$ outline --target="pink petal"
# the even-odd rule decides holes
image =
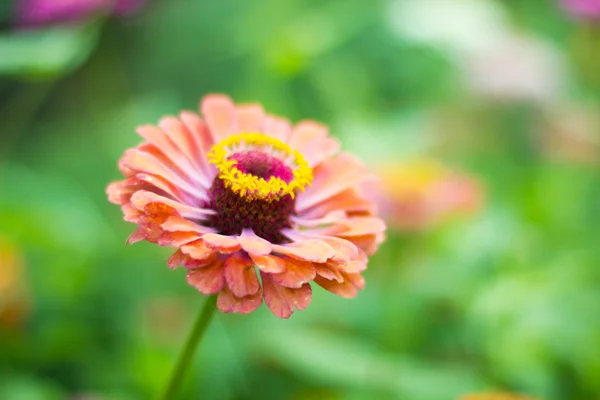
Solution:
[[[241,252],[237,252],[226,259],[224,270],[225,278],[228,286],[236,297],[240,298],[257,293],[260,287],[253,261],[245,254]]]
[[[356,288],[360,290],[364,289],[365,285],[365,281],[363,276],[359,273],[350,273],[346,274],[342,274],[345,276],[346,280],[350,281]]]
[[[260,290],[255,294],[241,298],[237,297],[225,286],[220,292],[217,299],[217,306],[223,313],[232,313],[247,314],[257,309],[262,302],[262,291]]]
[[[349,241],[341,238],[331,237],[323,237],[319,238],[330,246],[335,250],[335,254],[332,258],[333,261],[344,263],[354,260],[358,259],[359,255],[359,251],[356,245]]]
[[[177,250],[168,260],[168,265],[170,269],[175,269],[176,267],[185,265],[186,261],[188,260],[189,256],[185,255],[181,250]]]
[[[312,121],[302,121],[294,129],[293,133],[289,141],[289,145],[294,149],[299,151],[304,156],[311,167],[315,166],[324,160],[332,156],[339,151],[340,146],[338,141],[328,135],[328,131],[327,127],[319,123]]]
[[[193,134],[182,121],[174,117],[164,117],[159,122],[159,127],[164,131],[179,150],[190,162],[197,173],[196,177],[200,180],[202,185],[207,189],[211,186],[212,181],[209,177],[209,171],[208,162],[205,156],[205,153],[199,143],[194,139]]]
[[[222,253],[232,253],[240,250],[241,247],[236,238],[230,236],[222,235],[214,233],[209,233],[202,236],[202,240],[205,242],[208,247],[212,249],[217,250]]]
[[[339,282],[326,279],[320,276],[318,276],[313,280],[325,289],[341,297],[348,298],[352,298],[357,296],[358,292],[356,287],[348,280],[344,280],[343,282]]]
[[[271,275],[274,282],[280,285],[291,288],[298,288],[307,282],[312,280],[316,275],[316,271],[313,263],[287,258],[281,260],[285,263],[285,269],[283,272]]]
[[[304,219],[312,219],[321,217],[329,214],[334,211],[355,212],[362,212],[373,213],[375,210],[375,203],[364,197],[356,187],[352,187],[341,192],[318,204],[303,212],[300,216]]]
[[[334,196],[343,191],[353,187],[369,179],[375,177],[366,171],[364,165],[353,156],[347,153],[343,153],[325,161],[314,168],[313,171],[314,179],[311,186],[307,188],[305,192],[299,193],[297,197],[296,210],[300,213]]]
[[[237,239],[243,250],[250,254],[261,256],[271,254],[271,243],[268,241],[258,236],[250,229],[244,229],[241,235]]]
[[[207,200],[206,190],[197,187],[189,179],[188,174],[194,174],[193,170],[183,174],[169,167],[153,155],[145,151],[138,149],[130,149],[124,153],[121,163],[138,172],[144,172],[153,175],[159,176],[169,182],[198,199]]]
[[[187,275],[187,280],[188,284],[194,287],[202,293],[202,294],[207,295],[218,293],[224,287],[223,260],[217,259],[211,264],[206,266],[188,270]]]
[[[306,240],[303,240],[299,242],[293,242],[282,245],[272,245],[272,249],[274,253],[284,254],[296,259],[314,262],[324,262],[335,255],[335,250],[330,245],[319,239],[310,239]]]
[[[310,304],[312,296],[312,292],[310,284],[306,283],[297,289],[286,288],[278,285],[272,280],[270,275],[262,273],[263,290],[265,302],[274,315],[280,318],[289,318],[294,311],[294,307],[299,310],[303,310]]]
[[[276,138],[285,143],[287,142],[291,134],[291,126],[290,122],[286,119],[273,116],[267,116],[265,123],[265,134]]]
[[[195,142],[194,148],[197,149],[195,156],[198,160],[203,161],[209,166],[211,165],[206,162],[206,155],[215,143],[215,140],[212,135],[205,122],[195,113],[188,111],[182,111],[180,115],[181,120],[190,133],[190,138]]]
[[[170,183],[163,178],[154,175],[143,173],[137,173],[135,177],[138,180],[154,187],[162,191],[176,200],[181,202],[186,203],[191,196],[186,194],[175,186]]]
[[[257,268],[263,272],[270,273],[279,273],[285,271],[285,262],[281,258],[273,256],[258,256],[251,253],[249,255],[255,264]]]
[[[190,158],[179,148],[163,130],[151,125],[145,125],[137,128],[138,134],[144,138],[149,143],[153,145],[166,155],[169,160],[178,166],[181,170],[185,171],[187,176],[195,183],[201,185],[204,189],[208,189],[211,183],[208,179],[198,167],[192,163]],[[184,135],[181,131],[171,135],[172,137]],[[159,123],[165,127],[165,118]],[[171,126],[167,126],[172,130],[175,129]]]
[[[260,133],[264,131],[265,121],[266,116],[263,107],[259,105],[243,105],[237,107],[237,114],[238,128],[239,132],[248,133]]]
[[[237,130],[236,113],[235,105],[228,96],[215,94],[205,96],[201,103],[201,110],[204,117],[207,122],[213,137],[215,143],[217,143],[229,135]]]

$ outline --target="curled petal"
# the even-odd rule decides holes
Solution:
[[[346,279],[344,281],[340,282],[333,280],[329,280],[324,278],[318,275],[313,281],[325,289],[341,297],[348,298],[353,298],[357,296],[358,292],[357,288],[350,281]]]
[[[188,244],[181,246],[181,250],[184,254],[189,255],[192,259],[202,260],[206,259],[211,256],[214,252],[214,250],[208,247],[204,241],[200,239]]]
[[[241,248],[240,243],[239,245],[238,240],[232,237],[218,234],[214,233],[210,233],[203,235],[202,239],[206,244],[210,248],[218,251],[222,253],[232,253],[240,250]]]
[[[188,270],[187,275],[187,280],[188,284],[194,287],[204,295],[208,295],[217,293],[223,289],[225,280],[223,270],[223,260],[217,259],[209,265]]]
[[[250,229],[244,229],[241,235],[237,239],[243,250],[250,254],[261,256],[267,255],[271,253],[271,244],[266,240],[258,236]]]
[[[353,217],[355,218],[350,218],[340,223],[339,230],[336,235],[348,237],[353,236],[359,236],[377,233],[385,231],[385,223],[380,218],[372,217]]]
[[[265,256],[259,256],[252,254],[248,254],[251,258],[255,265],[260,271],[268,273],[279,273],[285,271],[285,262],[279,257],[269,255]]]
[[[242,252],[232,254],[225,262],[224,271],[226,281],[228,286],[236,297],[241,298],[249,295],[253,295],[257,293],[260,287],[255,269],[253,261],[248,256]]]
[[[283,245],[272,245],[273,252],[284,254],[296,259],[301,260],[315,262],[324,262],[335,255],[335,250],[329,245],[323,241],[318,239],[309,239],[298,242],[294,242]]]
[[[273,281],[279,285],[291,288],[299,288],[305,283],[315,278],[316,274],[316,271],[313,263],[304,261],[297,260],[290,258],[282,258],[282,260],[285,264],[285,269],[283,272],[272,275]]]
[[[264,298],[267,305],[274,315],[280,318],[289,318],[294,311],[294,307],[299,310],[303,310],[310,304],[312,297],[312,290],[310,284],[306,283],[296,289],[284,287],[276,284],[271,278],[270,274],[261,273],[263,285]]]
[[[243,297],[236,297],[225,285],[220,292],[217,299],[217,305],[218,309],[225,313],[232,313],[247,314],[257,309],[262,302],[262,292],[260,289],[257,293]]]
[[[327,264],[321,264],[319,263],[314,265],[316,272],[316,274],[326,279],[331,280],[335,280],[338,282],[342,282],[344,279],[343,275],[341,274],[336,266]]]

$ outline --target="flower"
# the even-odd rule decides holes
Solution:
[[[144,240],[177,248],[167,263],[172,268],[182,265],[188,269],[187,282],[205,295],[218,294],[217,305],[221,311],[245,314],[254,311],[264,301],[277,317],[288,318],[295,309],[304,310],[311,302],[311,281],[342,297],[352,298],[365,286],[361,273],[367,267],[367,256],[373,253],[383,239],[384,223],[374,215],[373,203],[364,196],[358,185],[372,177],[363,164],[350,154],[339,152],[339,143],[329,135],[326,126],[306,120],[292,127],[287,120],[266,114],[260,105],[236,105],[226,95],[208,95],[201,103],[202,118],[193,112],[183,111],[179,116],[162,118],[157,127],[146,125],[136,130],[146,141],[135,148],[126,151],[118,166],[127,179],[109,185],[107,192],[111,202],[121,205],[127,221],[137,224],[138,228],[129,238],[130,243]]]
[[[575,16],[579,18],[590,19],[596,19],[600,17],[600,0],[561,0],[560,2],[563,8]]]
[[[87,18],[93,14],[113,6],[113,14],[120,15],[130,14],[139,10],[146,0],[35,0],[18,0],[15,12],[15,20],[18,26],[23,26],[34,27],[46,25],[74,22]]]
[[[380,166],[378,169],[381,180],[372,185],[370,192],[374,201],[378,203],[381,213],[391,226],[399,230],[418,230],[432,225],[453,216],[469,214],[480,208],[483,200],[482,190],[478,181],[471,177],[453,171],[439,163],[431,160],[419,160],[402,164],[394,163]]]
[[[484,393],[471,394],[465,395],[459,398],[459,400],[535,400],[538,398],[522,395],[520,395],[502,392],[482,392]]]
[[[20,324],[29,308],[29,301],[23,278],[22,263],[17,250],[7,239],[0,237],[0,327],[15,327]]]

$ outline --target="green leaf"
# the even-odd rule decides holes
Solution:
[[[0,36],[0,74],[33,78],[39,77],[48,78],[65,74],[77,68],[86,60],[97,43],[101,26],[98,20],[84,25],[56,27],[29,31],[14,31]]]

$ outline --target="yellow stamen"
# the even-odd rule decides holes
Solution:
[[[241,133],[227,138],[215,145],[207,155],[209,162],[215,165],[219,172],[219,177],[230,190],[249,200],[261,199],[274,200],[289,195],[293,198],[297,189],[303,191],[313,180],[312,170],[302,155],[297,151],[293,150],[286,144],[275,138],[259,133]],[[281,159],[291,159],[290,165],[293,170],[293,180],[288,183],[278,177],[272,177],[268,180],[241,171],[236,168],[237,161],[227,159],[233,152],[232,147],[245,144],[254,148],[263,150],[280,155]]]

